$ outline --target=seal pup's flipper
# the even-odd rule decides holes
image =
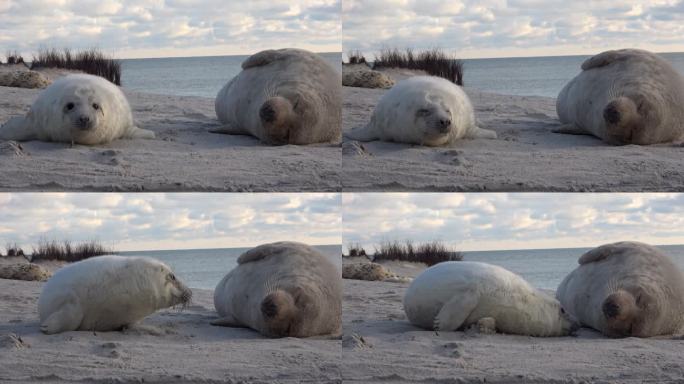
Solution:
[[[581,66],[582,70],[588,70],[592,68],[596,68],[608,65],[616,61],[620,60],[624,60],[635,56],[635,52],[632,50],[627,49],[623,50],[612,50],[600,53],[584,61]]]
[[[72,293],[59,308],[58,310],[49,316],[41,323],[40,328],[41,331],[46,334],[54,334],[69,331],[73,331],[78,329],[83,319],[83,312],[77,298]]]
[[[155,134],[153,131],[139,128],[140,127],[132,126],[128,131],[124,137],[124,138],[133,139],[153,139],[155,138]]]
[[[209,130],[210,133],[224,134],[233,135],[249,135],[249,132],[241,128],[237,125],[229,122],[230,123],[224,123],[221,128],[213,129]]]
[[[460,292],[444,304],[435,318],[433,324],[433,329],[436,331],[455,331],[460,328],[471,313],[476,307],[479,301],[479,295],[472,291],[467,291],[463,292]]]
[[[216,326],[231,327],[244,328],[246,327],[235,319],[230,315],[228,315],[217,319],[210,322],[210,324]]]
[[[375,132],[370,124],[367,125],[362,127],[355,128],[349,131],[344,132],[343,136],[348,139],[366,142],[372,141],[381,139]]]
[[[565,124],[559,127],[552,130],[553,133],[567,134],[576,135],[592,135],[592,134],[580,127],[573,123],[568,123],[570,124]]]
[[[496,139],[497,135],[495,131],[491,130],[483,129],[476,126],[473,126],[468,132],[466,135],[467,138],[475,139],[479,138],[484,139]]]
[[[39,139],[38,138],[37,134],[29,123],[27,118],[23,116],[11,117],[10,119],[0,127],[0,140],[5,140],[26,141]]]

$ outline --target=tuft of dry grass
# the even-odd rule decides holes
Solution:
[[[362,247],[357,243],[355,244],[351,243],[347,245],[348,252],[348,256],[351,257],[366,257],[367,255],[365,249]]]
[[[116,253],[115,251],[104,246],[98,242],[93,240],[80,243],[73,245],[70,241],[66,240],[61,243],[55,240],[40,240],[37,246],[33,247],[33,251],[31,257],[31,261],[42,260],[58,260],[62,261],[73,262],[96,256]]]
[[[8,49],[5,56],[6,56],[7,64],[12,64],[10,65],[17,64],[25,64],[23,57],[21,56],[17,50],[12,51]]]
[[[356,51],[349,51],[347,52],[348,62],[350,64],[367,64],[366,58],[364,56],[359,50],[354,50]]]
[[[395,260],[411,262],[420,262],[425,263],[428,267],[446,261],[459,261],[463,260],[463,254],[448,247],[439,241],[420,243],[414,245],[412,241],[406,241],[404,244],[397,241],[384,241],[375,250],[373,261],[382,260]]]
[[[121,62],[106,55],[97,49],[94,48],[73,52],[68,48],[61,50],[53,48],[43,48],[38,51],[37,57],[35,54],[31,65],[31,69],[40,68],[60,68],[72,70],[79,70],[86,73],[102,77],[117,85],[121,85]]]
[[[24,257],[25,257],[24,251],[20,248],[18,244],[16,242],[14,243],[7,243],[5,247],[7,253],[6,256],[11,257],[19,256]]]
[[[385,48],[375,55],[375,59],[373,65],[373,69],[384,68],[404,68],[414,70],[422,70],[431,75],[444,78],[462,87],[463,83],[464,70],[462,61],[438,48],[431,49],[414,53],[413,49],[409,48],[402,51],[396,48],[391,49]]]

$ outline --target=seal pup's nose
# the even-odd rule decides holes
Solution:
[[[83,115],[79,117],[78,121],[80,125],[85,126],[89,124],[90,122],[90,117],[85,115]]]
[[[440,130],[443,132],[448,132],[450,128],[451,124],[451,120],[449,119],[441,119],[439,120]]]

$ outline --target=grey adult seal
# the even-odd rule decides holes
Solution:
[[[578,318],[581,323],[600,331],[610,337],[647,337],[677,333],[684,324],[684,276],[677,266],[661,251],[653,246],[636,242],[620,242],[601,246],[591,250],[579,258],[579,267],[566,276],[558,288],[556,295],[565,309]]]
[[[623,49],[603,52],[586,60],[581,66],[582,72],[574,78],[563,88],[558,97],[556,106],[560,122],[565,125],[555,131],[561,133],[594,135],[611,144],[637,144],[642,145],[677,142],[684,139],[684,81],[679,73],[661,56],[643,50],[631,49]]]
[[[319,335],[339,334],[341,330],[342,279],[340,270],[324,255],[314,248],[301,243],[291,242],[279,242],[261,245],[246,252],[238,258],[238,266],[228,273],[216,287],[214,295],[214,304],[220,318],[211,324],[216,325],[234,327],[249,327],[268,337],[307,337]]]
[[[317,54],[299,49],[265,50],[249,57],[242,65],[243,70],[223,87],[216,97],[215,108],[219,120],[224,126],[211,132],[230,134],[251,135],[269,144],[307,144],[339,141],[341,137],[341,74],[329,63]]]

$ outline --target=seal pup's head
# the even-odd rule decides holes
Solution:
[[[147,264],[147,268],[153,271],[153,278],[150,277],[152,289],[156,291],[155,300],[156,309],[161,309],[179,305],[186,306],[190,301],[192,297],[192,290],[179,280],[170,268],[165,264],[157,260],[148,258],[140,258]]]
[[[653,143],[653,137],[658,137],[658,133],[653,131],[653,127],[660,127],[660,121],[655,107],[644,95],[634,95],[630,96],[623,96],[616,98],[609,102],[603,110],[603,118],[606,126],[607,140],[609,143],[618,145],[635,144],[644,145]],[[644,128],[649,126],[649,131]]]
[[[312,321],[315,316],[316,310],[316,302],[301,288],[296,287],[288,289],[277,289],[267,294],[261,302],[260,309],[264,324],[264,334],[271,337],[301,337],[306,334],[305,324]]]
[[[59,108],[62,118],[62,124],[68,127],[73,141],[84,144],[96,143],[99,142],[105,131],[102,126],[107,112],[107,103],[106,99],[109,93],[106,89],[99,87],[97,83],[85,81],[81,83],[70,84],[64,88],[58,104],[54,108]]]
[[[535,291],[535,295],[538,299],[538,305],[530,306],[530,308],[536,308],[537,314],[539,316],[538,321],[530,321],[529,324],[533,328],[529,334],[535,336],[566,336],[572,334],[579,329],[580,325],[576,318],[566,311],[561,305],[559,301],[541,291]],[[536,315],[529,318],[535,319]]]
[[[427,97],[425,101],[421,103],[414,113],[414,125],[419,128],[423,135],[424,140],[423,144],[427,145],[438,146],[447,143],[453,134],[454,127],[452,113],[448,107],[439,99],[431,98]]]

